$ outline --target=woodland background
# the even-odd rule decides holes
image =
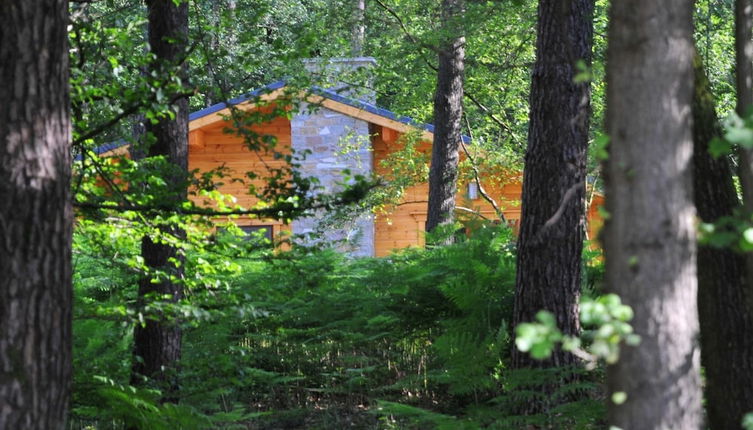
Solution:
[[[0,412],[0,429],[272,429],[683,428],[753,428],[753,275],[753,174],[750,108],[753,103],[753,3],[746,0],[546,0],[536,1],[406,0],[146,0],[32,0],[0,4],[0,137]],[[431,158],[407,150],[395,163],[389,186],[377,178],[355,178],[351,187],[335,193],[317,193],[317,181],[294,174],[300,154],[291,156],[263,190],[247,184],[267,205],[240,209],[216,190],[227,172],[189,173],[186,166],[188,113],[284,78],[295,91],[271,115],[289,115],[298,108],[296,90],[332,83],[302,72],[301,59],[365,56],[378,59],[370,77],[358,72],[337,79],[376,94],[377,105],[436,126]],[[386,258],[351,259],[332,250],[332,244],[275,248],[261,238],[246,238],[231,222],[215,229],[217,217],[270,216],[290,220],[321,209],[341,218],[362,210],[385,210],[397,203],[403,188],[417,181],[430,181],[427,248],[398,251]],[[477,178],[495,171],[524,172],[523,213],[517,236],[506,222],[458,213],[450,202],[458,177]],[[275,151],[274,140],[249,130],[271,114],[233,110],[229,118],[252,151]],[[584,233],[586,202],[593,191],[606,194],[606,226],[598,244]],[[122,139],[132,142],[131,156],[105,160],[93,148]],[[475,157],[458,164],[461,133],[472,137]],[[212,209],[193,205],[188,195],[211,197],[218,203]]]

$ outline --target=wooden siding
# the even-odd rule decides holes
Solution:
[[[406,189],[403,201],[391,213],[378,215],[375,224],[375,255],[386,256],[396,249],[424,245],[424,231],[427,214],[428,192],[428,183],[423,183]],[[520,202],[522,191],[522,178],[517,175],[502,183],[481,182],[486,191],[500,206],[506,219],[516,231],[521,215]],[[401,133],[395,130],[383,127],[372,127],[372,142],[374,150],[374,171],[381,175],[389,175],[389,167],[385,167],[383,161],[393,153],[404,147],[400,142]],[[485,217],[492,220],[497,218],[495,210],[487,201],[480,197],[471,201],[467,197],[467,182],[459,182],[456,200],[458,205],[478,212]],[[597,194],[588,212],[589,239],[595,239],[602,224],[598,209],[603,203],[603,197]],[[419,151],[429,154],[431,149],[431,142],[421,141],[418,147]],[[469,217],[464,212],[457,212],[458,218]]]
[[[228,176],[220,181],[225,183],[218,188],[223,193],[235,196],[239,205],[249,209],[257,204],[257,200],[248,194],[247,186],[233,181],[233,179],[241,179],[260,187],[266,182],[262,179],[249,180],[245,175],[249,171],[263,176],[267,169],[283,167],[285,162],[274,158],[272,153],[259,152],[249,150],[241,137],[223,132],[229,123],[214,115],[210,119],[191,121],[189,137],[189,169],[208,171],[223,166],[229,169]],[[375,255],[384,257],[394,250],[424,244],[424,227],[427,213],[428,183],[422,183],[405,190],[403,201],[388,214],[380,214],[375,217]],[[389,177],[389,167],[383,166],[383,162],[392,154],[403,148],[400,139],[408,127],[401,123],[399,127],[391,128],[398,122],[385,120],[371,123],[370,131],[373,150],[373,169],[376,174]],[[516,226],[520,218],[521,178],[513,176],[506,184],[485,184],[484,188],[495,199],[502,209],[507,220]],[[254,127],[253,130],[261,135],[270,135],[277,137],[276,151],[289,155],[291,146],[291,123],[287,118],[277,118],[271,121]],[[470,201],[466,198],[467,183],[460,183],[456,197],[458,205],[477,211],[487,218],[495,219],[496,215],[491,205],[481,198]],[[597,234],[603,222],[597,208],[603,205],[603,196],[596,194],[588,211],[589,239],[597,239]],[[275,220],[240,217],[233,220],[240,226],[260,225],[272,226],[274,235],[290,231],[290,226]],[[424,140],[419,143],[419,151],[429,154],[431,134],[424,131],[420,134]],[[127,154],[128,146],[124,146],[101,155],[106,156]],[[201,205],[212,205],[211,201],[193,195],[192,200]],[[373,115],[359,110],[360,115]],[[217,221],[227,221],[223,217]],[[467,216],[460,212],[460,216]]]
[[[285,167],[285,162],[275,158],[273,152],[253,151],[249,149],[241,136],[225,133],[225,129],[231,125],[225,121],[213,121],[211,124],[199,129],[193,127],[189,134],[189,170],[197,169],[204,172],[224,166],[228,169],[226,177],[218,180],[224,184],[217,188],[222,193],[235,196],[239,205],[245,208],[253,208],[259,201],[248,193],[248,183],[261,188],[265,183],[263,175],[269,176],[269,169]],[[291,140],[290,122],[287,118],[279,117],[269,122],[255,126],[251,129],[260,135],[276,136],[277,141],[275,151],[284,154],[290,154]],[[290,232],[290,227],[280,221],[269,219],[258,219],[243,216],[234,220],[238,226],[271,226],[275,237],[283,231]],[[197,196],[192,196],[192,200],[198,205],[211,205],[212,202]],[[246,177],[246,172],[254,172],[263,178],[253,180]],[[246,184],[235,182],[238,180],[243,180]],[[217,221],[227,221],[223,218]]]
[[[413,246],[424,246],[424,231],[427,214],[428,192],[428,182],[410,187],[405,190],[403,201],[387,214],[381,214],[376,217],[375,230],[375,255],[380,256],[389,255],[393,250]],[[389,167],[383,163],[390,155],[403,148],[400,139],[403,135],[399,131],[383,127],[372,127],[372,142],[374,150],[374,170],[377,174],[389,176]],[[485,183],[484,187],[502,209],[506,219],[515,225],[520,217],[519,201],[521,194],[521,184],[517,178],[512,178],[508,183],[499,185]],[[492,206],[482,198],[471,200],[466,197],[467,183],[460,182],[456,199],[458,205],[478,212],[488,219],[496,219],[496,214]],[[418,144],[418,150],[429,155],[431,148],[431,142],[423,141]],[[466,216],[459,212],[460,216]]]

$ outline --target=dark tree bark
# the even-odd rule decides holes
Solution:
[[[173,67],[179,67],[183,70],[181,74],[185,79],[186,69],[184,62],[188,47],[188,2],[184,1],[177,5],[174,0],[147,0],[149,28],[148,32],[150,50],[157,57],[152,67],[159,72],[169,70]],[[188,158],[188,97],[183,97],[174,103],[175,118],[171,120],[162,120],[153,125],[149,120],[145,123],[146,131],[152,133],[156,139],[155,143],[149,148],[149,156],[163,155],[167,156],[170,162],[184,170],[187,170]],[[185,199],[186,190],[176,190],[180,195],[175,200]]]
[[[745,290],[746,274],[744,257],[730,249],[721,249],[699,245],[697,261],[698,283],[698,303],[701,338],[701,359],[705,369],[706,381],[705,387],[708,424],[711,429],[738,429],[745,414],[753,409],[753,339],[749,335],[753,330],[753,316],[747,305]],[[693,101],[693,174],[694,198],[699,217],[703,222],[712,223],[722,217],[731,216],[740,205],[733,181],[733,171],[727,158],[713,158],[709,153],[709,141],[723,134],[716,114],[715,103],[701,59],[696,55],[695,64],[695,95]]]
[[[0,2],[0,140],[0,429],[64,429],[70,394],[71,364],[71,251],[72,217],[70,189],[70,113],[67,30],[69,5],[63,0],[28,0]]]
[[[736,81],[737,89],[737,113],[742,117],[748,116],[753,106],[753,0],[735,0]],[[740,159],[739,174],[743,197],[743,203],[747,214],[753,214],[753,150],[741,148],[738,153]],[[749,271],[753,266],[753,254],[747,258]],[[749,289],[753,290],[753,279],[751,279]]]
[[[581,276],[581,263],[585,221],[585,181],[590,109],[590,83],[575,81],[578,60],[590,66],[593,28],[593,0],[543,0],[539,2],[538,17],[537,55],[532,81],[528,146],[525,161],[520,232],[518,243],[518,260],[513,325],[534,320],[535,314],[542,309],[553,313],[561,330],[567,335],[578,335],[580,330],[578,310]],[[549,360],[540,362],[513,348],[512,368],[574,365],[577,361],[572,354],[557,349]]]
[[[134,361],[132,383],[139,383],[142,376],[155,380],[171,393],[177,388],[176,372],[181,353],[182,332],[177,322],[165,318],[158,320],[149,320],[143,325],[137,325],[134,331]],[[171,67],[182,67],[185,77],[185,67],[181,65],[186,54],[188,33],[188,5],[186,1],[176,5],[173,0],[148,0],[149,26],[149,46],[157,58],[151,67],[160,73]],[[161,119],[157,124],[146,122],[146,131],[155,137],[155,143],[145,150],[148,156],[164,155],[172,163],[183,171],[187,169],[188,99],[182,98],[174,104],[175,119]],[[182,268],[169,260],[182,258],[178,250],[166,244],[154,242],[151,237],[143,237],[141,251],[147,267],[163,270],[173,275],[178,279],[182,278]],[[148,277],[139,281],[139,298],[143,304],[152,294],[169,295],[174,302],[180,300],[183,295],[182,283],[166,281],[155,283]],[[186,199],[186,190],[183,185],[183,176],[178,175],[174,178],[166,178],[173,186],[171,197],[177,203]],[[165,232],[175,235],[181,235],[180,231],[172,227],[163,227]]]
[[[736,81],[737,99],[736,110],[738,115],[743,118],[749,118],[753,113],[753,0],[735,0],[735,39],[736,61]],[[739,161],[738,172],[742,192],[744,213],[748,221],[753,221],[753,149],[739,147],[737,153]],[[746,298],[749,309],[753,309],[753,276],[747,276],[746,281]],[[746,272],[753,274],[753,251],[745,254]]]
[[[425,228],[428,233],[438,226],[450,224],[454,222],[455,196],[457,185],[459,151],[462,135],[461,131],[463,111],[465,46],[465,38],[462,34],[462,18],[465,0],[442,0],[443,37],[440,48],[434,107],[434,132],[429,179],[428,211]]]
[[[605,224],[606,283],[609,290],[617,294],[634,310],[633,327],[642,340],[639,346],[622,345],[620,360],[606,369],[609,394],[627,393],[627,400],[619,405],[610,401],[608,417],[611,425],[624,429],[699,429],[702,423],[698,336],[695,215],[691,175],[693,150],[691,107],[693,92],[692,0],[620,0],[611,3],[607,73],[607,130],[611,140],[605,171],[608,218]]]

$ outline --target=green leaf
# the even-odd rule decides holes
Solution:
[[[623,305],[619,305],[612,310],[612,314],[617,320],[626,322],[632,320],[634,314],[631,307]]]
[[[624,403],[627,399],[627,393],[620,391],[616,392],[614,392],[611,397],[612,402],[617,405],[620,405]]]
[[[639,345],[641,341],[641,337],[639,335],[635,334],[631,334],[627,336],[626,335],[625,342],[626,344],[631,346],[635,346]]]
[[[745,429],[746,430],[753,430],[753,413],[747,413],[743,418],[742,425]]]
[[[594,139],[592,144],[592,148],[594,148],[594,154],[597,161],[605,161],[608,157],[608,151],[607,149],[610,142],[610,137],[605,134],[598,134]]]
[[[712,157],[717,158],[730,153],[732,148],[730,144],[727,140],[718,137],[714,137],[709,143],[708,150]]]
[[[536,359],[541,360],[548,358],[551,354],[554,346],[552,342],[547,341],[543,341],[537,343],[533,345],[530,352],[531,356]]]
[[[563,340],[562,346],[563,350],[568,351],[572,351],[580,347],[581,345],[581,341],[579,337],[566,336]]]
[[[750,227],[744,230],[739,241],[739,246],[741,250],[745,252],[753,250],[753,227]]]
[[[516,337],[515,342],[518,349],[523,352],[528,352],[532,347],[534,343],[537,332],[536,328],[531,324],[523,323],[518,325],[516,329]]]
[[[556,320],[554,316],[551,312],[545,311],[539,311],[536,315],[536,319],[546,326],[547,327],[556,327]]]
[[[582,60],[577,60],[575,66],[577,72],[573,79],[574,83],[582,83],[589,82],[593,79],[593,75],[590,67]]]
[[[753,148],[753,130],[744,126],[734,126],[729,128],[728,128],[724,138],[730,143],[735,144],[742,146],[746,148]]]
[[[753,227],[749,228],[748,228],[743,232],[743,236],[746,241],[751,244],[753,244]]]

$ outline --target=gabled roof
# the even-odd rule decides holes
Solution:
[[[398,115],[393,112],[362,100],[352,98],[344,96],[335,91],[317,86],[312,86],[309,91],[311,94],[320,96],[325,98],[363,111],[425,131],[432,133],[434,132],[434,126],[430,124],[418,122],[409,117]],[[280,80],[225,102],[221,102],[190,114],[189,121],[193,121],[221,111],[231,106],[235,106],[248,101],[252,101],[267,94],[270,94],[277,90],[284,88],[287,84],[284,80]]]
[[[396,129],[403,132],[415,129],[424,132],[424,136],[428,138],[434,134],[434,125],[416,121],[410,117],[399,115],[393,112],[364,101],[344,96],[335,91],[316,86],[312,86],[308,93],[303,96],[306,101],[370,122]],[[264,86],[225,102],[221,102],[189,114],[189,130],[197,129],[213,122],[222,120],[229,112],[228,108],[259,100],[270,101],[275,99],[281,95],[283,88],[287,86],[287,81],[281,80]],[[94,149],[95,154],[100,154],[108,152],[129,144],[127,140],[120,140],[107,143]],[[470,142],[470,137],[463,135],[463,142]]]
[[[108,152],[112,151],[130,143],[124,139],[118,139],[118,140],[106,143],[95,148],[94,150],[95,154],[99,155]]]
[[[229,107],[238,105],[247,101],[253,100],[266,94],[272,93],[283,88],[287,85],[284,80],[280,80],[267,85],[227,101],[218,103],[189,114],[189,122],[196,120],[221,111]]]

